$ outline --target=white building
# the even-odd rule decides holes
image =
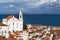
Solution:
[[[23,40],[29,40],[29,34],[27,30],[24,30],[23,33]]]
[[[27,24],[27,27],[28,29],[32,27],[32,25],[31,24]]]
[[[0,23],[0,36],[2,36],[6,38],[8,38],[9,34],[8,35],[9,31],[8,33],[8,27],[10,26]]]
[[[3,19],[2,22],[4,24],[9,25],[8,31],[9,30],[11,32],[15,31],[19,31],[23,30],[23,16],[21,11],[19,11],[19,18],[16,18],[12,15],[10,15]]]

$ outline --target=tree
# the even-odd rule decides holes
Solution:
[[[27,25],[24,23],[23,25],[23,29],[27,29]]]

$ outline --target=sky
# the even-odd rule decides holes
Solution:
[[[60,14],[60,0],[0,0],[0,14],[7,14],[12,13],[14,14],[17,13],[20,9],[23,13],[28,14]]]

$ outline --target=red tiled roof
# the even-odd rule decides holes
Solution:
[[[23,30],[23,32],[28,32],[28,30]]]
[[[0,23],[0,26],[8,26],[8,25]]]
[[[8,40],[2,36],[0,36],[0,40]]]
[[[13,16],[14,15],[10,15],[5,18],[3,18],[8,20],[12,18]]]
[[[11,19],[13,16],[14,15],[9,15],[8,17],[7,15],[7,20]]]
[[[60,30],[56,30],[58,29],[54,30],[53,31],[53,32],[60,33]]]

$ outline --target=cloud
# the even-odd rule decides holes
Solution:
[[[18,0],[0,0],[0,3],[11,2],[20,1]]]
[[[9,7],[14,7],[14,5],[9,5]]]
[[[34,0],[36,1],[32,1],[28,3],[27,4],[33,7],[38,7],[46,3],[48,4],[50,1],[50,3],[55,2],[57,2],[57,0]]]
[[[35,0],[0,0],[0,3],[11,2],[17,2],[15,1],[22,2],[30,2]]]
[[[32,5],[34,7],[36,7],[42,5],[43,5],[43,4],[48,2],[48,0],[37,0],[39,1],[35,1],[29,4]]]
[[[48,8],[51,8],[47,6],[46,4],[50,5],[48,4],[49,2],[56,2],[57,0],[0,0],[0,3],[2,3],[2,6],[0,5],[0,7],[4,7],[5,9],[7,9],[7,10],[21,10],[25,12],[28,12],[30,11],[33,12],[33,11],[38,10],[40,12],[40,9],[42,10],[42,8],[39,7],[43,7],[44,10],[44,7],[46,7],[47,6],[47,10]],[[43,6],[43,5],[46,5],[46,6]],[[3,8],[2,9],[3,9]],[[46,8],[45,8],[46,9]]]
[[[11,2],[17,2],[15,1],[22,2],[39,2],[37,1],[42,2],[53,1],[57,1],[55,0],[0,0],[0,3]]]

